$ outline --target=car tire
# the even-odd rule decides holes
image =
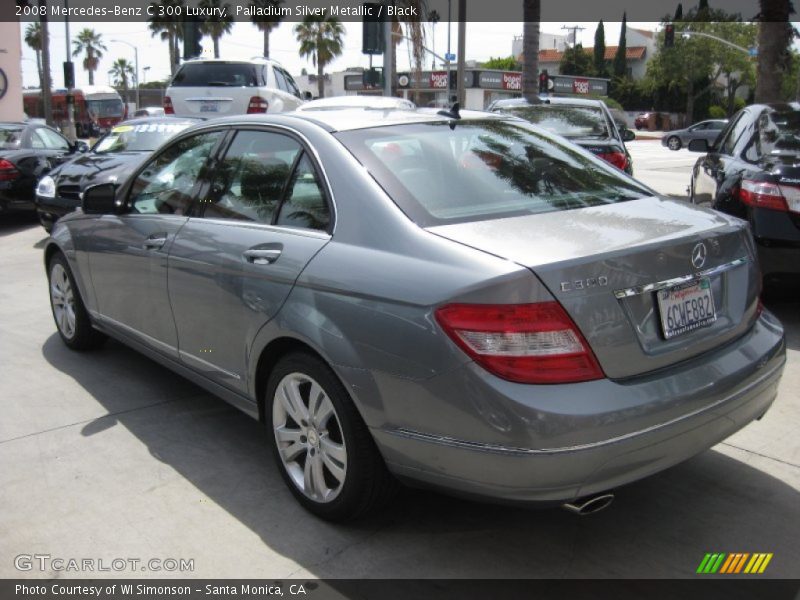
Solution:
[[[90,350],[100,346],[106,341],[107,336],[93,327],[66,259],[62,253],[58,252],[50,260],[48,266],[48,283],[51,308],[58,332],[65,345],[74,350]]]
[[[669,149],[673,151],[677,151],[681,149],[682,145],[680,138],[676,136],[670,136],[667,141],[667,145]]]
[[[319,358],[309,353],[296,352],[283,357],[273,368],[267,382],[264,401],[265,422],[273,456],[284,481],[300,504],[315,515],[330,521],[344,521],[359,518],[387,502],[397,488],[397,482],[389,473],[372,437],[345,388],[333,371]]]

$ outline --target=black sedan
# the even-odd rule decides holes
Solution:
[[[36,189],[36,206],[41,224],[49,232],[57,219],[80,206],[80,194],[87,186],[116,180],[124,177],[163,143],[184,129],[196,123],[199,119],[167,117],[150,117],[130,120],[119,124],[97,141],[90,151],[75,160],[65,164],[41,178]]]
[[[534,105],[523,99],[497,100],[488,107],[490,111],[512,114],[537,125],[548,131],[562,136],[629,174],[633,173],[632,159],[623,142],[635,139],[635,134],[627,129],[619,130],[605,103],[599,100],[565,97],[549,97]]]
[[[709,145],[705,140],[694,140],[689,145],[689,150],[707,152],[694,166],[690,186],[690,197],[693,203],[708,206],[749,221],[756,241],[763,275],[769,279],[800,275],[800,104],[796,103],[751,105],[736,114],[714,143]]]
[[[32,211],[34,207],[34,195],[37,179],[53,168],[74,157],[76,153],[83,152],[89,148],[81,141],[72,144],[58,132],[43,123],[35,122],[0,122],[0,213],[15,211]]]

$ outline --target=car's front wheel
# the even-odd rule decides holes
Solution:
[[[306,353],[293,353],[280,360],[270,375],[266,389],[265,418],[275,460],[288,487],[301,504],[310,511],[323,518],[338,521],[356,518],[372,510],[388,499],[395,487],[395,481],[389,473],[366,426],[343,385],[327,365],[317,357]]]
[[[676,136],[671,136],[667,141],[668,148],[673,151],[679,150],[682,146],[680,138]]]
[[[65,256],[59,252],[52,257],[48,266],[48,276],[50,303],[55,322],[60,336],[67,346],[75,350],[86,350],[98,347],[106,340],[106,336],[92,327],[90,319],[79,293]]]

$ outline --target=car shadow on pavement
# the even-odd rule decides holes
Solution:
[[[752,465],[712,449],[665,472],[617,490],[617,499],[609,509],[589,517],[578,517],[558,508],[536,509],[492,505],[456,499],[428,491],[404,489],[383,512],[354,524],[332,525],[307,514],[287,491],[268,450],[266,434],[259,423],[120,343],[111,340],[103,349],[86,354],[69,351],[54,333],[41,349],[48,364],[77,381],[110,414],[74,427],[82,436],[73,443],[102,449],[110,430],[122,426],[148,448],[150,455],[170,467],[208,499],[255,533],[271,550],[298,563],[303,568],[274,577],[506,577],[692,577],[706,552],[774,552],[767,576],[800,576],[800,491],[761,469],[770,459]],[[138,515],[151,526],[158,527],[158,519],[182,518],[194,528],[212,528],[196,504],[188,502],[179,515]],[[797,465],[769,464],[770,471],[798,482]],[[99,494],[108,484],[102,472],[92,475]],[[154,493],[149,481],[143,481],[139,494]],[[148,478],[146,463],[134,476]],[[123,540],[127,533],[123,523],[116,523]],[[229,575],[265,576],[256,571]],[[69,496],[69,486],[58,492]]]
[[[41,227],[36,215],[31,213],[0,213],[0,238],[17,233],[24,230],[33,228],[34,226]],[[42,230],[43,234],[46,235],[43,229]]]

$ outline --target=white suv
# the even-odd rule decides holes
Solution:
[[[177,116],[210,117],[239,114],[285,112],[294,110],[304,101],[291,75],[277,62],[262,57],[243,61],[212,59],[194,59],[186,61],[181,65],[167,88],[164,103],[165,114],[173,114]]]

